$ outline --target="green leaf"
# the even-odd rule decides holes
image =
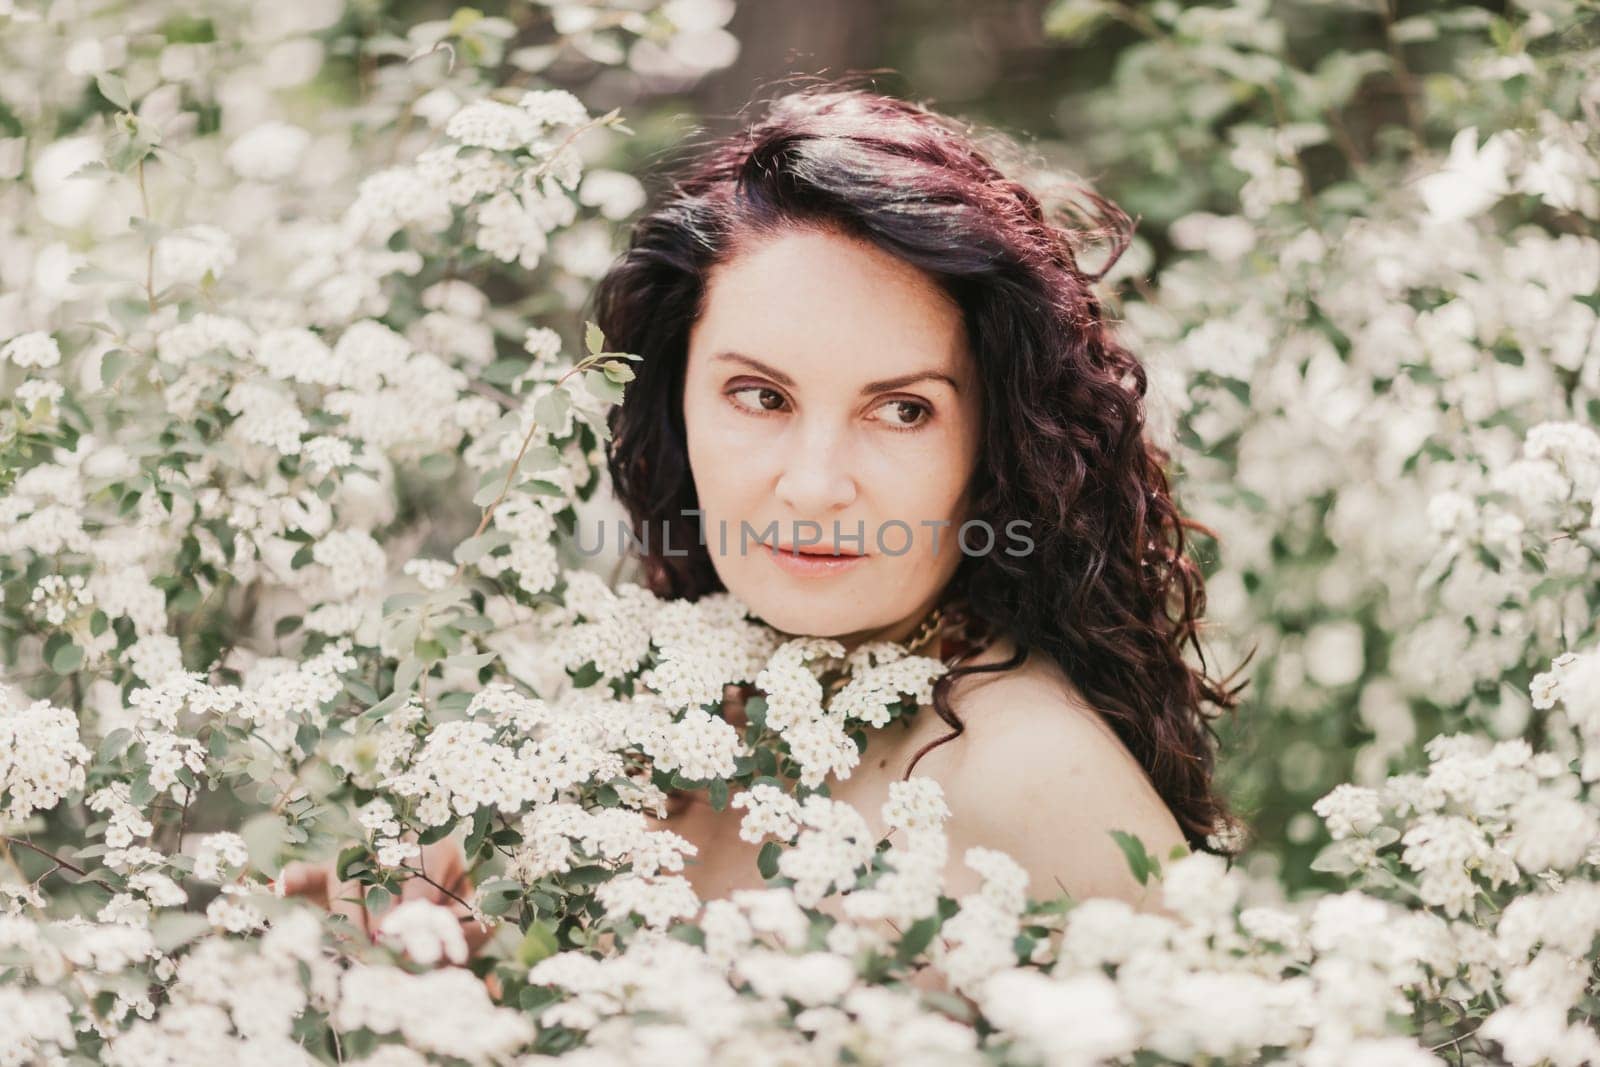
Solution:
[[[381,610],[383,615],[387,616],[401,611],[419,606],[427,602],[428,597],[425,593],[405,592],[392,595],[385,599]]]
[[[268,871],[277,870],[277,855],[286,838],[287,823],[283,816],[270,812],[263,812],[246,820],[239,830],[240,836],[244,839],[251,865],[259,870]]]
[[[100,377],[102,386],[109,388],[119,379],[131,362],[131,356],[126,350],[119,348],[113,348],[103,354],[100,365]]]
[[[507,542],[508,536],[504,531],[490,531],[461,542],[454,551],[453,558],[458,564],[471,565],[494,549]]]
[[[423,662],[415,656],[407,656],[399,664],[395,674],[394,683],[394,692],[409,695],[423,669]]]
[[[612,381],[602,373],[592,370],[584,372],[583,377],[585,386],[594,397],[608,404],[617,404],[623,399],[623,390],[622,386]]]
[[[476,672],[494,660],[500,653],[493,651],[476,654],[463,654],[447,657],[442,662],[443,666],[449,668],[458,668]]]
[[[154,943],[164,952],[170,952],[210,930],[210,921],[202,914],[167,910],[153,917],[150,925]]]
[[[361,718],[367,721],[376,721],[382,718],[390,712],[403,705],[410,695],[408,690],[394,691],[387,697],[362,713]]]
[[[563,882],[569,885],[580,886],[594,886],[609,880],[613,874],[611,870],[603,866],[597,865],[587,865],[574,868],[561,876]]]
[[[121,755],[133,738],[132,730],[125,728],[119,728],[111,732],[102,740],[97,753],[97,761],[102,762],[107,762]]]
[[[527,359],[508,358],[496,360],[480,373],[480,377],[491,384],[506,385],[512,382],[529,368],[531,362]]]
[[[370,869],[370,853],[365,845],[354,845],[346,848],[340,852],[335,868],[336,876],[342,881],[357,877]]]
[[[1153,871],[1157,870],[1155,862],[1148,853],[1141,839],[1136,836],[1120,830],[1111,830],[1110,833],[1122,851],[1134,876],[1141,885],[1145,885]]]
[[[769,880],[777,877],[779,869],[778,862],[781,851],[781,845],[775,841],[770,841],[762,846],[758,856],[758,869],[762,877]]]
[[[604,349],[604,336],[598,325],[592,322],[586,322],[585,339],[585,345],[588,352],[593,355],[599,355]]]
[[[106,72],[98,75],[96,79],[97,88],[104,97],[123,111],[132,111],[131,99],[125,83],[121,77],[113,73]]]
[[[483,886],[480,891],[481,909],[489,915],[500,916],[509,911],[522,895],[522,888],[520,884],[510,880],[503,880]]]
[[[504,481],[497,481],[480,488],[472,498],[472,503],[481,508],[486,508],[498,499],[504,485]]]
[[[517,961],[527,967],[530,967],[560,950],[554,929],[543,920],[535,920],[527,929],[516,953]]]
[[[727,808],[729,797],[729,786],[727,781],[723,779],[716,779],[709,784],[708,795],[713,810],[719,812],[723,811]]]
[[[73,642],[69,640],[57,646],[49,658],[50,667],[56,673],[62,675],[71,674],[80,668],[84,661],[84,650]]]
[[[544,986],[525,986],[518,995],[518,1005],[522,1012],[535,1017],[545,1007],[561,999],[562,995],[558,988]],[[520,951],[517,959],[521,961]]]
[[[897,958],[903,963],[908,963],[927,949],[942,924],[942,920],[937,916],[929,916],[915,922],[905,932],[897,949]]]
[[[374,885],[367,890],[365,901],[366,907],[376,915],[388,908],[392,894],[390,890],[380,885]]]
[[[464,844],[464,852],[469,858],[476,854],[483,846],[492,826],[490,809],[486,808],[479,808],[473,815],[473,822],[472,827]]]
[[[534,403],[534,416],[537,423],[552,434],[565,424],[571,408],[570,396],[564,388],[557,388],[540,396]]]

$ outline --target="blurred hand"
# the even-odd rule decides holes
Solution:
[[[399,896],[383,914],[405,900],[421,899],[448,908],[458,917],[470,953],[475,953],[493,932],[480,922],[469,918],[470,910],[460,902],[469,899],[473,887],[461,844],[452,836],[421,848],[421,855],[408,861],[406,866],[412,870],[425,872],[426,880],[414,873],[402,883]],[[304,896],[333,913],[345,916],[354,929],[359,929],[371,940],[376,940],[384,918],[366,906],[366,887],[356,880],[339,881],[336,872],[337,859],[315,863],[296,861],[286,866],[277,881],[284,896]]]

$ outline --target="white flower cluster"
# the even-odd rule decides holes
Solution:
[[[67,794],[83,789],[92,753],[80,742],[78,717],[70,711],[41,700],[19,709],[11,706],[13,695],[10,687],[0,683],[0,798],[4,803],[3,813],[7,822],[21,824],[36,812],[54,808]]]
[[[339,981],[337,1000],[330,1023],[340,1031],[368,1030],[379,1035],[397,1035],[406,1046],[421,1052],[456,1058],[474,1064],[502,1061],[534,1038],[534,1028],[529,1018],[517,1009],[495,1005],[482,983],[468,970],[452,966],[415,975],[389,967],[357,965],[344,972]]]
[[[195,877],[204,881],[221,883],[246,865],[249,857],[245,841],[238,834],[231,832],[217,832],[204,835],[200,842],[195,858],[193,873]]]
[[[888,919],[901,930],[936,913],[950,851],[942,825],[951,814],[938,783],[930,778],[918,777],[890,783],[888,800],[883,804],[882,817],[891,837],[891,847],[883,858],[888,870],[867,889],[857,890],[843,899],[844,912],[855,919]]]
[[[464,963],[469,952],[459,918],[450,910],[425,899],[405,900],[383,916],[378,933],[379,940],[397,949],[419,964],[430,966],[445,960],[458,964]]]
[[[419,856],[421,850],[417,842],[401,840],[402,827],[390,802],[382,797],[376,797],[360,807],[356,813],[357,821],[369,834],[380,865],[387,867],[403,866],[406,860]]]
[[[797,817],[800,829],[793,845],[779,854],[778,871],[782,877],[793,879],[795,899],[803,906],[815,906],[831,889],[848,890],[856,885],[858,873],[872,858],[877,843],[864,816],[851,805],[813,794],[800,801]]]
[[[852,651],[846,659],[851,678],[829,701],[829,712],[874,727],[886,727],[900,708],[902,695],[911,698],[917,707],[932,704],[934,681],[948,672],[948,667],[936,658],[909,655],[903,646],[890,642],[867,644]]]
[[[61,360],[60,348],[54,337],[49,334],[37,331],[21,334],[13,337],[0,346],[0,360],[24,369],[46,369],[57,366]]]
[[[767,694],[767,726],[779,733],[801,771],[800,782],[807,787],[817,787],[829,777],[848,778],[859,761],[860,751],[847,733],[844,717],[824,707],[822,683],[808,663],[816,659],[824,669],[844,657],[844,648],[838,642],[823,638],[791,639],[778,648],[757,676],[755,685]]]
[[[95,603],[93,594],[82,575],[45,575],[35,586],[30,597],[31,608],[50,626],[61,627]]]
[[[660,872],[681,873],[685,858],[697,855],[696,847],[672,831],[651,829],[643,814],[619,808],[590,810],[570,801],[539,805],[522,817],[519,829],[522,839],[508,860],[508,874],[529,885],[553,874],[567,874],[575,864],[599,864],[614,868],[629,867],[635,874],[649,879]]]

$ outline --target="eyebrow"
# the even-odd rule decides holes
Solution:
[[[929,370],[904,375],[869,383],[863,387],[862,394],[869,395],[895,390],[923,380],[942,380],[959,394],[960,388],[957,382],[948,375],[941,372]],[[787,388],[795,388],[795,382],[790,376],[750,356],[738,352],[724,351],[715,355],[712,359],[732,361],[744,364],[770,377]]]

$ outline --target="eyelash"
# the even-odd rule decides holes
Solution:
[[[924,416],[911,425],[889,425],[890,432],[905,433],[915,432],[924,428],[931,419],[933,412],[932,408],[920,402],[906,399],[893,399],[884,401],[880,407],[892,404],[901,404],[913,406],[924,412]],[[739,394],[749,392],[769,392],[782,396],[777,390],[767,386],[746,385],[728,391],[727,395],[737,410],[755,417],[763,417],[777,412],[766,409],[757,411],[743,406],[730,398]]]

